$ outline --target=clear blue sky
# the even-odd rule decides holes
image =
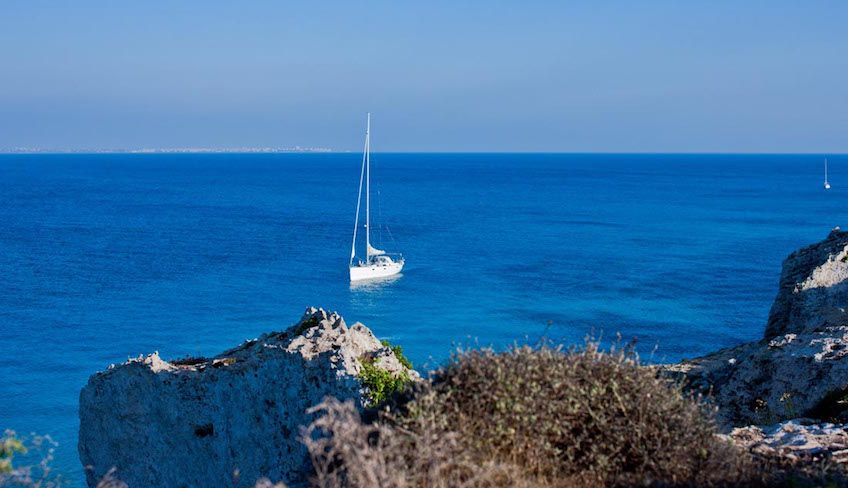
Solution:
[[[4,0],[0,4],[0,147],[103,148],[213,146],[326,146],[359,151],[365,111],[373,111],[375,151],[597,151],[848,152],[848,1],[576,2],[515,1],[333,2],[231,1],[74,1]]]

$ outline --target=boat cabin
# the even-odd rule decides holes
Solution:
[[[394,262],[389,256],[383,255],[379,255],[377,256],[373,256],[371,259],[371,263],[375,265],[386,265],[393,264]]]

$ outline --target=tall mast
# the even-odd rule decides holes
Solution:
[[[351,267],[355,256],[355,250],[358,225],[358,220],[360,215],[361,201],[361,196],[366,166],[366,158],[368,147],[368,135],[366,131],[366,138],[362,161],[359,184],[356,209],[355,220],[352,243],[350,262]]]
[[[370,261],[371,246],[370,245],[370,112],[367,116],[365,157],[366,165],[366,264]]]
[[[827,169],[828,171],[827,164],[827,158],[825,158],[825,183],[827,183]]]

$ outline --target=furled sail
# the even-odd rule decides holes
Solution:
[[[375,248],[369,244],[368,247],[367,252],[368,250],[368,255],[372,256],[385,254],[385,251],[381,250]]]

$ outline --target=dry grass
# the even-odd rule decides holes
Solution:
[[[521,481],[520,470],[490,462],[479,463],[464,453],[456,435],[448,432],[415,432],[378,423],[364,424],[352,401],[342,402],[332,398],[328,398],[311,410],[323,414],[303,431],[303,438],[310,452],[315,472],[313,485],[328,488],[355,487],[436,487],[485,486],[490,487],[531,486]]]
[[[328,399],[313,410],[322,414],[302,433],[315,469],[314,485],[322,487],[576,486],[785,486],[824,486],[841,475],[816,467],[806,470],[769,460],[757,459],[718,438],[711,411],[697,398],[690,397],[679,385],[657,377],[651,369],[641,367],[635,355],[624,351],[602,352],[591,342],[584,349],[564,351],[553,347],[517,347],[502,353],[485,350],[460,352],[429,381],[407,392],[407,398],[383,407],[372,422],[363,422],[353,405]]]

